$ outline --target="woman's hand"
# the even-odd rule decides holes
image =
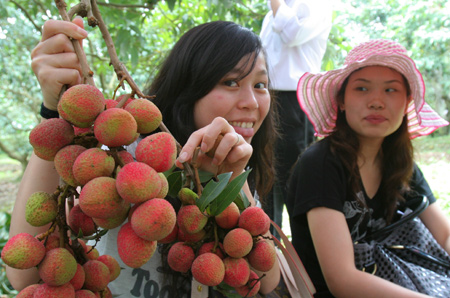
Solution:
[[[217,117],[208,125],[192,133],[185,145],[182,149],[176,163],[178,167],[182,168],[182,163],[187,162],[192,162],[192,158],[196,147],[200,146],[201,151],[197,158],[197,164],[200,169],[216,174],[228,172],[233,172],[231,180],[242,173],[247,165],[253,151],[252,146],[245,141],[223,117]],[[215,147],[215,151],[213,157],[209,152]],[[217,140],[217,147],[215,146]]]
[[[34,48],[31,54],[32,61],[31,65],[41,87],[44,99],[44,106],[51,110],[56,110],[61,89],[65,85],[73,86],[81,83],[81,69],[78,58],[75,52],[70,38],[81,41],[87,37],[87,33],[83,28],[83,19],[76,18],[71,22],[52,20],[46,21],[43,27],[41,42]]]

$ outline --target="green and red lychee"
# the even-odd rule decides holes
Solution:
[[[75,298],[98,298],[98,296],[91,291],[86,289],[83,289],[75,291]]]
[[[170,231],[170,234],[163,238],[159,240],[158,239],[158,243],[160,243],[165,244],[175,242],[173,241],[177,240],[179,228],[178,228],[177,224],[175,224],[173,229],[171,233]]]
[[[224,249],[227,254],[232,257],[236,258],[240,258],[246,256],[251,250],[253,246],[253,239],[251,234],[246,230],[242,228],[236,228],[229,231],[225,236],[223,242]]]
[[[92,218],[95,224],[100,227],[104,229],[113,229],[120,226],[127,218],[130,210],[131,209],[129,205],[128,205],[124,208],[120,208],[120,213],[110,217],[104,218]]]
[[[161,189],[161,178],[155,170],[146,164],[141,162],[132,162],[125,165],[118,173],[116,179],[116,185],[119,195],[126,201],[130,203],[141,203],[154,198],[157,196]]]
[[[179,241],[195,243],[196,242],[198,242],[204,239],[206,235],[206,231],[207,230],[203,229],[198,232],[194,233],[189,233],[185,232],[179,228],[177,237]]]
[[[49,285],[54,286],[60,286],[69,282],[74,276],[77,270],[77,263],[75,259],[71,253],[67,249],[63,248],[56,248],[47,252],[42,262],[38,265],[38,269],[39,275],[42,280]]]
[[[13,268],[20,269],[28,269],[37,266],[43,259],[46,253],[46,250],[42,242],[41,242],[31,235],[27,233],[19,233],[9,239],[3,248],[1,252],[1,257],[4,263],[9,266]]]
[[[239,287],[243,286],[247,283],[250,276],[250,268],[248,262],[243,258],[236,258],[228,257],[223,260],[225,268],[224,282],[233,287]]]
[[[75,235],[77,235],[81,232],[83,236],[88,236],[94,234],[96,231],[96,227],[94,222],[92,218],[84,213],[81,209],[80,205],[75,205],[70,211],[69,213],[68,220],[69,225]]]
[[[34,284],[30,285],[21,290],[17,295],[16,298],[33,298],[34,293],[36,290],[40,285],[38,284]]]
[[[184,205],[195,205],[198,199],[198,195],[194,191],[189,188],[185,187],[182,187],[178,193],[178,197]]]
[[[81,185],[76,180],[73,173],[73,166],[75,161],[80,154],[86,150],[86,148],[82,146],[78,145],[68,145],[63,148],[56,153],[54,160],[55,168],[62,179],[68,184],[72,186],[76,186]]]
[[[128,103],[124,109],[131,113],[135,119],[137,123],[137,132],[143,134],[147,134],[152,132],[157,129],[162,121],[162,115],[160,111],[156,105],[152,102],[146,99],[141,98],[135,99]]]
[[[270,270],[274,265],[277,258],[275,248],[272,244],[267,241],[263,239],[259,239],[254,245],[250,252],[247,256],[248,261],[253,268],[259,271],[266,272]]]
[[[27,201],[25,209],[25,218],[28,223],[33,226],[38,227],[43,226],[53,221],[56,217],[58,212],[58,208],[56,200],[49,194],[43,191],[39,191],[32,194]]]
[[[39,285],[36,289],[33,297],[57,298],[62,298],[60,297],[69,298],[75,298],[75,291],[72,285],[69,283],[59,286],[52,286],[46,283],[44,283]]]
[[[148,136],[143,139],[139,143],[136,148],[136,160],[142,162],[146,163],[158,172],[163,172],[167,171],[172,168],[175,162],[177,151],[176,146],[176,142],[173,136],[166,132],[160,132]]]
[[[101,261],[95,260],[89,260],[83,264],[83,268],[85,272],[85,283],[82,287],[95,292],[104,290],[107,286],[110,280],[110,272],[107,265]]]
[[[132,154],[124,150],[120,150],[122,151],[118,151],[117,154],[118,157],[120,162],[124,165],[128,164],[129,163],[134,162],[134,158],[133,158]]]
[[[75,274],[73,278],[69,281],[72,285],[73,286],[75,291],[79,290],[83,287],[85,280],[85,272],[83,267],[81,264],[77,263],[77,269]]]
[[[162,239],[169,235],[173,230],[176,223],[177,215],[172,205],[165,199],[156,198],[147,201],[139,205],[134,211],[131,217],[131,225],[136,234],[140,237],[149,241],[153,241]]]
[[[237,226],[239,220],[240,214],[240,212],[238,207],[233,201],[226,209],[219,214],[215,216],[215,220],[218,225],[219,226],[224,229],[231,229]]]
[[[76,85],[70,88],[63,93],[57,107],[59,113],[61,117],[76,126],[82,128],[90,127],[94,122],[97,117],[105,108],[105,99],[101,91],[94,86],[85,84],[79,84],[81,85]]]
[[[208,252],[214,253],[220,257],[222,259],[226,258],[225,257],[225,253],[223,248],[223,244],[219,242],[216,244],[215,240],[210,242],[204,243],[199,249],[197,253],[199,255]]]
[[[177,223],[179,227],[183,232],[191,234],[196,233],[202,230],[205,226],[208,220],[208,218],[205,214],[201,212],[197,205],[183,205],[179,210],[177,216]]]
[[[235,288],[237,293],[243,297],[252,297],[256,295],[259,291],[261,286],[260,279],[256,273],[252,270],[251,269],[249,280],[245,286]]]
[[[110,282],[114,280],[120,275],[121,269],[119,264],[115,258],[109,255],[102,255],[97,258],[97,261],[100,261],[104,263],[108,268],[110,272]]]
[[[254,206],[244,209],[239,218],[239,224],[238,222],[239,227],[245,229],[250,232],[251,236],[263,235],[269,231],[270,225],[270,219],[268,215],[264,212],[262,208]]]
[[[137,235],[133,230],[131,226],[131,223],[127,222],[120,229],[118,233],[117,239],[117,243],[118,253],[121,260],[128,266],[132,268],[138,268],[145,264],[152,256],[156,250],[157,242],[155,241],[149,241],[142,238]]]
[[[84,185],[94,178],[99,177],[110,177],[114,171],[115,163],[114,158],[108,155],[106,151],[105,151],[100,148],[90,148],[81,153],[75,160],[73,166],[73,174],[75,179],[80,185]]]
[[[71,124],[60,118],[53,118],[42,122],[32,129],[29,136],[29,141],[33,148],[35,154],[42,159],[49,161],[53,161],[55,156],[59,150],[73,141],[74,137],[74,130]]]
[[[94,133],[99,142],[109,147],[117,147],[129,145],[135,141],[138,137],[136,120],[134,118],[128,111],[120,108],[111,108],[102,112],[95,121],[94,126]]]
[[[156,196],[156,198],[164,198],[168,195],[169,189],[169,184],[167,179],[164,173],[158,173],[158,174],[160,178],[161,183],[161,187],[160,191]]]
[[[173,244],[169,250],[168,255],[167,262],[171,269],[175,271],[184,273],[188,272],[191,268],[192,263],[195,258],[195,254],[193,249],[191,246],[187,245],[183,242],[177,242]]]
[[[191,267],[191,271],[193,276],[196,280],[202,284],[209,286],[215,286],[219,284],[223,281],[225,273],[225,267],[223,261],[216,254],[212,253],[205,253],[196,257],[193,262]]]

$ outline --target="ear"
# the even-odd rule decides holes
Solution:
[[[345,104],[343,103],[339,103],[338,106],[340,112],[346,111],[345,110]]]
[[[408,114],[407,113],[408,108],[412,100],[412,95],[411,95],[407,97],[407,100],[404,111],[404,115]]]

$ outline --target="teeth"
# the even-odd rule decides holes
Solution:
[[[245,128],[251,128],[255,125],[254,124],[253,122],[230,122],[231,125],[234,126]]]

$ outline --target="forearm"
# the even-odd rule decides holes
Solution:
[[[283,2],[284,4],[284,1],[280,0],[271,0],[271,7],[273,14],[273,16],[275,16],[279,7],[280,7]]]

